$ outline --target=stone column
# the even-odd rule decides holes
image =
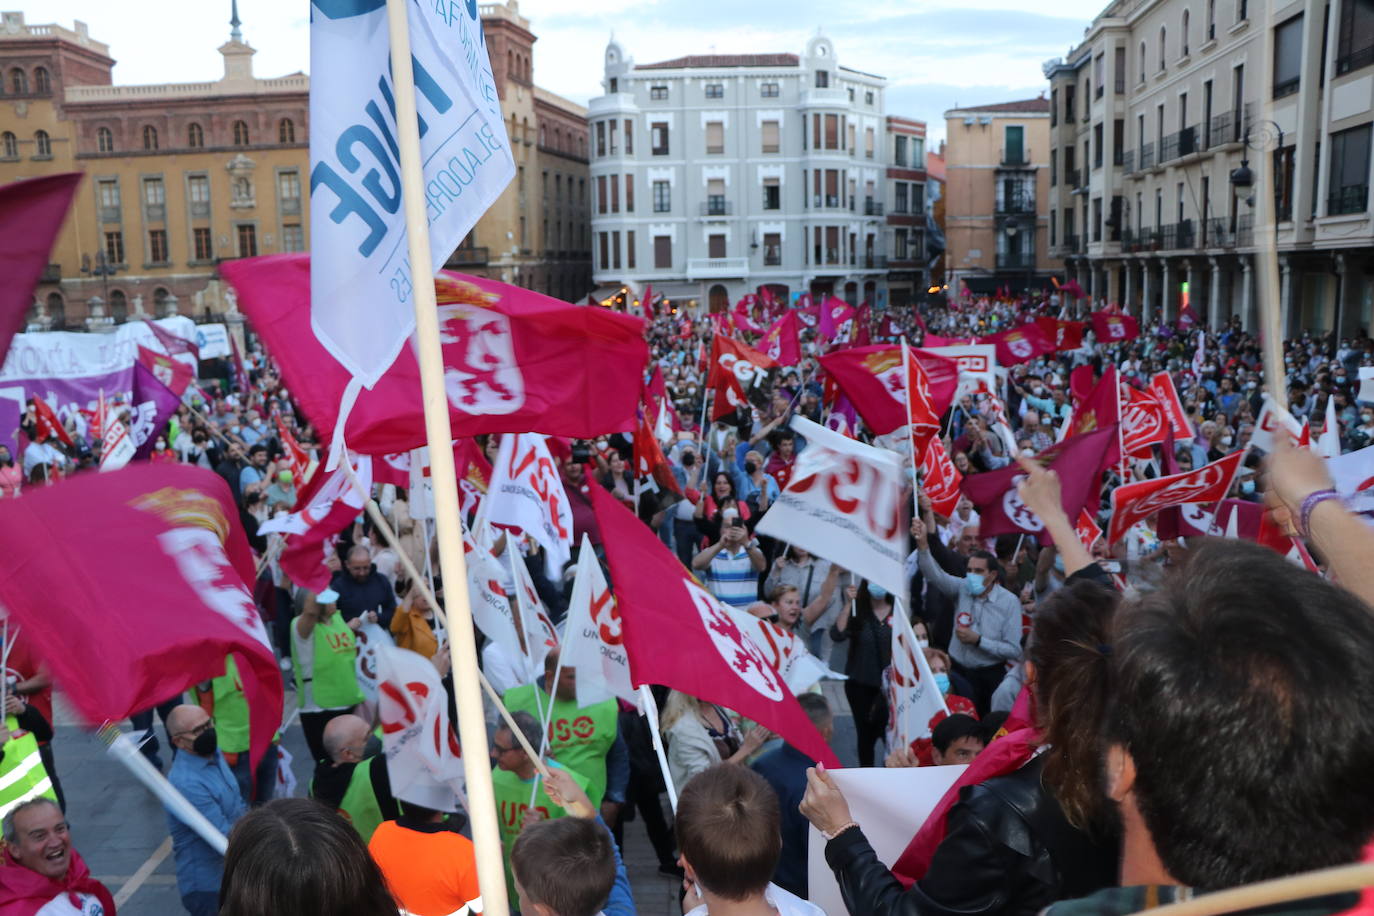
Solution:
[[[1133,261],[1127,260],[1122,263],[1122,269],[1124,276],[1124,283],[1122,308],[1128,310],[1132,310],[1139,315],[1138,304],[1135,300],[1134,280],[1135,266]]]
[[[1299,333],[1298,326],[1301,320],[1300,315],[1296,314],[1293,281],[1292,258],[1287,256],[1280,257],[1279,318],[1281,333],[1286,337],[1294,337]]]
[[[1240,260],[1242,272],[1242,287],[1241,304],[1242,330],[1253,334],[1257,323],[1252,255],[1241,255]]]
[[[1140,311],[1142,330],[1153,323],[1154,315],[1154,307],[1152,273],[1152,263],[1151,259],[1144,259],[1141,264],[1142,279],[1141,288],[1141,307]]]
[[[1161,300],[1160,317],[1162,321],[1171,322],[1177,317],[1174,304],[1177,300],[1175,292],[1176,279],[1175,266],[1171,258],[1162,258],[1161,271]]]
[[[1229,318],[1229,309],[1223,313],[1223,298],[1221,294],[1223,278],[1223,274],[1219,258],[1215,257],[1208,257],[1209,265],[1211,269],[1208,309],[1208,320],[1212,328],[1220,328]]]

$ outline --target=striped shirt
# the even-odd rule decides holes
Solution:
[[[723,603],[741,609],[758,600],[758,572],[754,567],[747,548],[742,546],[738,553],[731,554],[724,548],[717,552],[703,573],[704,584],[713,595]]]

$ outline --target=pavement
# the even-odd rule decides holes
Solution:
[[[53,744],[57,767],[66,796],[73,843],[88,864],[94,876],[110,888],[121,916],[172,916],[184,912],[177,889],[166,816],[159,802],[123,767],[106,754],[103,741],[76,725],[58,696],[55,706],[56,736]],[[656,858],[640,818],[626,824],[623,854],[638,912],[647,916],[675,916],[682,912],[678,904],[679,881],[659,875]],[[839,681],[824,683],[824,691],[837,713],[834,746],[845,765],[854,765],[854,731]],[[293,758],[293,768],[298,784],[296,795],[304,795],[311,767],[300,727],[295,724],[285,734],[284,745]],[[161,722],[156,727],[165,763],[171,763]]]

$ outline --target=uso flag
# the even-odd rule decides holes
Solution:
[[[322,346],[352,375],[370,389],[393,362],[414,327],[411,276],[401,190],[399,152],[385,0],[311,0],[310,189],[313,266],[311,276],[311,327]],[[413,266],[416,278],[435,274],[516,172],[476,3],[407,3],[431,250],[430,264]]]

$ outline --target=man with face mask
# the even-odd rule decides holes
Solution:
[[[366,721],[356,715],[348,714],[333,719],[325,727],[323,738],[327,758],[317,763],[310,786],[311,797],[344,814],[366,844],[382,821],[398,819],[400,811],[391,790],[381,739],[370,730]]]
[[[0,498],[10,498],[17,497],[21,491],[23,476],[15,462],[8,446],[0,444]]]
[[[227,836],[235,823],[246,811],[237,782],[219,749],[213,720],[200,706],[180,705],[172,710],[166,724],[172,743],[178,752],[168,775],[169,782],[217,829]],[[184,906],[191,916],[214,916],[219,907],[219,891],[223,876],[224,857],[169,810],[168,818],[176,864],[178,888]]]

